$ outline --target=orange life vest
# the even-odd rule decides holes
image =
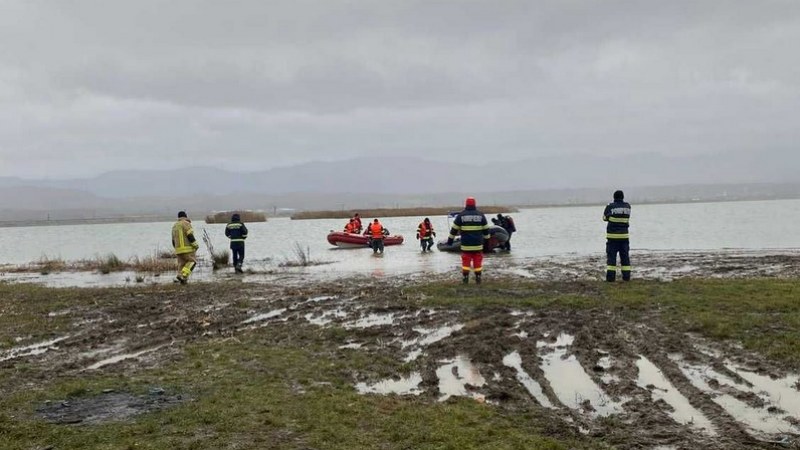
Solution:
[[[345,227],[345,232],[350,233],[357,233],[357,231],[356,224],[353,222],[349,222]]]
[[[370,234],[373,239],[381,239],[384,237],[383,230],[384,229],[381,223],[379,222],[374,222],[370,224],[369,229]]]
[[[432,224],[430,228],[426,227],[425,223],[424,221],[419,224],[418,229],[418,233],[421,239],[424,239],[430,237],[433,231],[433,229]]]

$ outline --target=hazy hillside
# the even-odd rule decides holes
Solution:
[[[800,182],[800,160],[789,150],[759,153],[735,153],[727,157],[703,156],[674,158],[656,154],[647,154],[626,158],[611,158],[596,156],[558,156],[503,163],[469,165],[458,162],[433,162],[415,158],[364,158],[334,162],[317,162],[259,172],[237,173],[214,168],[190,168],[174,171],[120,171],[107,173],[94,178],[69,180],[25,180],[0,177],[0,187],[32,186],[84,191],[104,198],[159,197],[179,197],[195,195],[227,195],[237,193],[256,193],[266,195],[297,193],[353,193],[402,195],[465,191],[486,192],[500,192],[516,190],[571,189],[617,186],[646,186],[700,184],[773,183]]]
[[[708,157],[672,158],[656,155],[643,155],[623,160],[600,157],[557,157],[533,159],[511,163],[474,165],[432,162],[414,158],[375,159],[367,158],[336,162],[318,162],[254,173],[238,173],[212,168],[189,168],[178,171],[123,171],[107,173],[91,179],[63,180],[24,180],[8,177],[0,178],[0,220],[41,220],[45,218],[82,218],[142,215],[172,217],[177,210],[184,209],[199,213],[237,208],[265,210],[273,214],[280,209],[340,209],[452,205],[466,195],[477,195],[483,204],[539,205],[603,203],[614,188],[625,188],[632,200],[640,202],[793,198],[800,196],[800,168],[794,158],[779,152],[760,154],[737,154],[725,159]]]

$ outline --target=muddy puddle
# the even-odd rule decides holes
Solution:
[[[51,350],[57,349],[56,343],[57,344],[70,338],[70,336],[63,336],[46,341],[19,347],[13,348],[0,354],[0,362],[3,362],[19,358],[24,358],[24,357],[40,355]]]
[[[415,372],[407,377],[402,377],[398,379],[389,379],[380,381],[370,385],[364,382],[356,384],[356,390],[362,394],[376,394],[387,395],[391,394],[402,395],[420,395],[423,391],[418,387],[422,382],[422,377],[420,373]]]
[[[98,395],[85,397],[72,398],[56,401],[49,401],[36,409],[36,414],[46,421],[57,424],[92,425],[129,420],[138,415],[177,406],[189,400],[184,394],[167,394],[163,389],[155,388],[145,395],[136,395],[129,393],[108,391]]]
[[[542,361],[541,368],[544,373],[560,403],[569,408],[575,409],[598,417],[622,413],[621,401],[614,401],[588,374],[575,356],[569,353],[569,349],[573,345],[574,337],[564,333],[560,333],[555,343],[544,341],[537,342],[537,349],[548,351],[541,356]]]
[[[464,355],[458,355],[453,361],[441,361],[442,365],[435,371],[438,378],[438,389],[440,394],[439,401],[443,401],[453,396],[468,396],[478,400],[485,400],[485,395],[475,391],[475,389],[485,386],[486,382],[479,369]]]

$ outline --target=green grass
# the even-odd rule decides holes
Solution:
[[[793,279],[685,279],[667,283],[654,281],[608,284],[601,282],[548,283],[500,281],[487,281],[481,287],[435,284],[408,290],[407,295],[411,302],[421,306],[482,310],[498,308],[527,309],[597,309],[612,310],[633,320],[649,320],[654,316],[676,330],[697,333],[712,339],[741,341],[746,348],[800,368],[800,281]]]
[[[418,397],[358,395],[353,388],[356,377],[375,379],[408,372],[411,368],[388,355],[338,349],[349,337],[341,328],[319,328],[276,323],[260,330],[236,334],[236,339],[198,338],[180,349],[179,355],[157,368],[127,372],[110,370],[106,373],[77,372],[45,376],[34,363],[19,361],[0,370],[0,384],[10,380],[32,380],[0,400],[0,449],[58,448],[165,449],[275,448],[281,449],[531,449],[603,448],[603,440],[575,435],[541,408],[518,409],[483,404],[463,397],[438,404],[431,393]],[[610,285],[600,282],[552,283],[488,280],[481,286],[441,283],[403,288],[403,302],[416,307],[440,307],[476,312],[502,309],[612,311],[631,320],[658,321],[678,331],[698,333],[712,339],[741,341],[746,348],[800,369],[800,283],[796,280],[764,279],[736,280],[686,280],[668,283],[640,281]],[[126,301],[134,294],[153,295],[218,296],[236,289],[236,285],[208,283],[181,290],[161,287],[113,289],[56,289],[0,283],[0,346],[9,346],[13,336],[51,336],[66,325],[66,316],[47,317],[48,312],[77,307],[109,308]],[[88,426],[50,425],[35,416],[35,409],[48,400],[97,395],[105,389],[143,393],[156,386],[189,396],[192,400],[169,409],[147,413],[127,422]],[[238,299],[232,307],[250,308],[248,303]]]
[[[465,399],[439,403],[430,400],[358,395],[352,387],[351,372],[370,365],[398,364],[389,360],[382,362],[364,355],[348,358],[332,355],[323,343],[300,348],[271,346],[258,335],[248,335],[238,341],[215,341],[188,347],[182,359],[169,366],[130,377],[80,377],[38,389],[22,392],[0,401],[0,449],[25,449],[52,445],[58,448],[216,449],[220,448],[337,449],[411,448],[418,449],[464,448],[539,449],[597,448],[568,437],[560,440],[541,436],[546,429],[553,429],[542,411],[507,412],[502,409]],[[145,414],[132,421],[92,426],[48,425],[33,416],[33,409],[47,400],[59,400],[73,396],[95,395],[107,388],[143,393],[153,384],[189,394],[193,401],[171,409]]]

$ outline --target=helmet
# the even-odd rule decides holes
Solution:
[[[623,200],[624,198],[624,194],[622,190],[618,190],[614,192],[613,196],[614,200]]]
[[[231,219],[233,222],[237,222],[241,220],[240,215],[237,213],[232,215]]]
[[[180,218],[185,218],[187,217],[187,213],[184,211],[179,211],[177,217]]]
[[[475,207],[476,205],[476,203],[475,198],[471,197],[467,197],[465,202],[465,206],[468,207]]]

